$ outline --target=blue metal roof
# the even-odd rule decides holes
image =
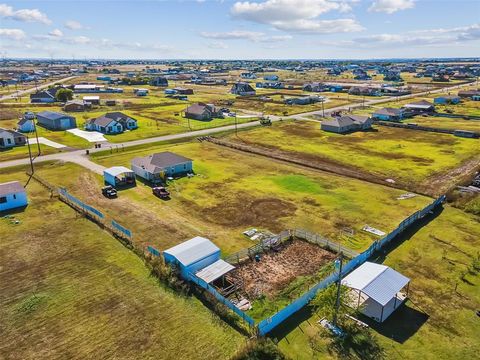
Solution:
[[[37,117],[40,116],[47,119],[54,120],[66,117],[70,117],[71,116],[62,113],[50,111],[43,111],[38,113],[37,112]]]

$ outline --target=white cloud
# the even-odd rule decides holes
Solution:
[[[25,32],[23,30],[19,29],[0,28],[0,38],[5,38],[13,40],[21,40],[25,38],[26,36]]]
[[[447,45],[454,46],[464,42],[480,40],[480,24],[473,24],[473,25],[448,29],[431,29],[414,31],[398,34],[393,34],[385,33],[356,38],[349,41],[343,41],[327,44],[342,47],[352,47],[352,46],[365,48],[382,47],[396,47],[419,46],[430,46]]]
[[[0,17],[11,19],[18,21],[27,22],[37,22],[49,25],[53,22],[48,18],[46,14],[42,13],[39,9],[24,9],[14,10],[11,6],[4,4],[0,4]]]
[[[79,30],[87,28],[79,22],[74,20],[69,20],[65,22],[64,26],[69,29],[72,30]]]
[[[389,14],[392,14],[398,11],[410,9],[415,6],[415,0],[375,0],[369,8],[368,10],[372,12],[381,12]]]
[[[201,32],[200,36],[210,39],[225,40],[248,40],[254,42],[279,42],[286,41],[292,39],[292,36],[288,35],[279,35],[269,36],[262,32],[245,31],[239,30],[227,32]]]
[[[62,31],[58,29],[55,29],[49,32],[50,37],[51,36],[56,37],[61,37],[63,36],[63,32]]]
[[[261,2],[236,2],[231,9],[231,14],[234,18],[246,20],[253,22],[270,25],[279,30],[296,32],[311,33],[326,33],[349,32],[360,31],[364,29],[356,20],[347,18],[328,20],[318,20],[319,16],[332,11],[343,12],[351,11],[351,7],[347,1],[321,0],[268,0]]]
[[[213,41],[208,43],[207,42],[207,46],[212,49],[227,49],[228,47],[229,46],[225,43],[221,41]]]

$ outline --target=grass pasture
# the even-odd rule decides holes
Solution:
[[[480,273],[470,270],[473,258],[478,255],[480,229],[478,225],[478,218],[446,205],[443,210],[426,219],[424,226],[407,233],[400,239],[400,244],[383,259],[378,260],[400,272],[411,279],[409,300],[381,325],[363,317],[359,318],[371,326],[379,345],[383,348],[384,358],[397,360],[414,359],[436,359],[447,360],[457,358],[476,358],[480,348],[478,336],[480,329],[480,323],[474,312],[480,308]],[[312,315],[307,312],[298,313],[297,322],[292,322],[272,335],[278,337],[280,349],[292,358],[301,360],[320,359],[336,359],[334,353],[329,352],[329,341],[324,338],[318,338],[319,326],[316,322],[322,315],[318,314]],[[362,356],[351,356],[353,360]]]
[[[50,199],[49,193],[32,179],[27,188],[30,204],[24,211],[13,215],[21,224],[11,224],[9,219],[0,218],[0,333],[0,359],[36,359],[40,358],[59,359],[113,358],[120,359],[145,358],[170,359],[228,359],[242,344],[244,338],[206,309],[202,303],[194,298],[184,298],[159,285],[139,258],[115,239],[56,199]],[[15,180],[27,181],[23,171],[15,168],[1,171],[0,182]]]
[[[264,127],[242,132],[239,137],[229,136],[229,140],[255,146],[261,146],[271,149],[275,149],[290,153],[296,157],[310,161],[322,161],[339,164],[373,175],[381,179],[391,178],[411,187],[419,186],[422,191],[436,190],[429,188],[429,179],[441,173],[457,167],[468,161],[477,157],[480,146],[477,140],[459,138],[451,135],[443,135],[427,132],[376,126],[373,131],[355,133],[343,135],[321,131],[319,122],[305,121],[277,123],[268,128]],[[443,185],[449,186],[451,179],[446,179]]]

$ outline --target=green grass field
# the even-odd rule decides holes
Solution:
[[[480,348],[480,342],[478,336],[480,332],[480,323],[474,312],[480,308],[480,273],[469,273],[467,269],[478,254],[480,231],[478,224],[479,218],[447,206],[444,210],[416,232],[407,233],[403,238],[404,242],[387,255],[384,263],[407,276],[411,279],[409,301],[381,325],[377,325],[372,321],[368,321],[371,325],[379,344],[384,350],[384,359],[441,359],[476,358]],[[279,347],[293,359],[316,359],[337,358],[327,351],[329,340],[314,340],[320,329],[316,322],[322,314],[317,314],[288,327],[289,333],[280,339]],[[297,319],[303,319],[300,314]]]
[[[32,179],[27,188],[30,203],[26,210],[13,215],[21,224],[13,225],[10,219],[0,218],[0,326],[0,359],[74,358],[98,358],[219,359],[230,358],[244,341],[243,337],[215,316],[197,299],[180,297],[162,286],[150,275],[142,260],[115,239],[56,199],[50,199],[49,193]],[[2,170],[0,182],[15,180],[26,181],[26,177],[22,171],[16,169]]]
[[[397,129],[375,126],[375,131],[359,132],[343,135],[321,131],[319,122],[296,121],[277,123],[270,127],[259,128],[242,132],[239,137],[230,136],[229,140],[281,150],[292,154],[307,161],[322,161],[333,162],[359,169],[364,172],[370,173],[382,179],[391,178],[406,184],[421,185],[430,177],[460,165],[464,162],[477,156],[480,145],[477,140],[459,138],[449,135],[441,135],[433,133],[403,129]],[[425,184],[428,190],[428,180]]]

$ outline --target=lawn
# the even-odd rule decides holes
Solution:
[[[385,351],[385,359],[476,359],[480,348],[480,323],[474,312],[480,308],[480,274],[468,273],[467,268],[478,254],[480,231],[478,224],[479,218],[446,205],[442,212],[435,217],[431,217],[419,231],[406,234],[403,243],[386,256],[384,263],[410,278],[411,282],[408,302],[381,325],[377,325],[372,321],[368,321],[379,343]],[[328,340],[314,340],[320,329],[316,322],[321,314],[310,316],[300,313],[297,318],[300,323],[292,325],[288,334],[280,339],[279,347],[288,355],[295,359],[322,359],[335,357],[327,351]]]
[[[79,216],[70,208],[56,199],[51,199],[48,192],[32,179],[27,188],[30,203],[26,210],[12,215],[21,222],[15,226],[10,219],[0,218],[0,327],[0,359],[75,358],[106,358],[129,359],[135,358],[184,359],[228,359],[244,341],[243,337],[215,316],[196,298],[178,296],[158,283],[137,256],[91,222]],[[18,168],[1,171],[0,182],[15,180],[26,182],[26,176]]]
[[[289,121],[275,124],[267,128],[259,128],[242,132],[239,137],[229,136],[229,140],[251,145],[281,150],[306,161],[336,163],[365,173],[372,174],[380,179],[390,178],[409,187],[413,186],[428,191],[428,178],[459,166],[470,159],[477,157],[480,145],[477,140],[467,139],[446,135],[403,129],[398,129],[376,126],[374,131],[360,132],[344,135],[335,134],[322,131],[318,122],[304,121]],[[451,185],[450,181],[444,185]]]
[[[422,116],[417,116],[403,121],[403,123],[414,123],[420,126],[424,126],[428,127],[455,130],[466,130],[478,132],[480,133],[480,120],[467,120],[460,118],[454,118],[442,117],[430,116],[426,117]]]

